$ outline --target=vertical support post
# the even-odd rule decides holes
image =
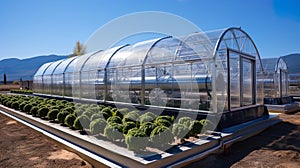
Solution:
[[[257,80],[256,67],[256,61],[255,59],[252,61],[251,62],[252,66],[251,64],[252,70],[251,68],[252,76],[250,77],[254,78],[252,80],[252,104],[256,104],[257,102],[256,97],[259,97],[255,94],[257,94],[257,88],[256,88],[257,86],[262,87],[264,87],[259,84],[257,84]],[[260,90],[261,92],[261,87]],[[260,96],[262,96],[261,94]]]
[[[217,66],[216,62],[216,58],[215,55],[212,61],[210,61],[211,66],[212,78],[212,99],[213,103],[211,104],[213,104],[212,108],[213,108],[212,110],[215,114],[218,113],[218,108],[217,97],[216,82],[217,77],[216,79],[217,71],[216,73]]]
[[[79,95],[80,100],[82,97],[82,78],[81,80],[82,77],[81,76],[82,74],[80,69],[79,76],[79,92],[80,90]]]
[[[228,107],[227,107],[230,112],[231,108],[231,90],[230,86],[231,82],[230,73],[230,65],[231,67],[230,60],[230,53],[228,49],[227,50],[227,97]]]
[[[240,54],[238,54],[239,56],[239,67],[240,65],[239,70],[239,82],[240,88],[239,92],[240,98],[240,106],[241,108],[244,104],[244,100],[243,95],[244,91],[243,76],[243,68],[244,70],[243,65],[244,67],[243,63],[243,59]]]
[[[282,69],[279,69],[279,94],[281,95],[279,95],[281,99],[283,97],[282,90],[283,89],[282,86],[283,81],[282,80]]]
[[[108,81],[107,77],[108,79],[107,70],[105,67],[104,72],[104,83],[105,87],[103,88],[105,88],[104,95],[104,102],[106,102],[108,98]],[[99,71],[98,72],[99,74]]]
[[[62,74],[63,76],[62,80],[63,78],[63,93],[62,94],[64,95],[62,95],[64,98],[66,91],[66,87],[65,76],[65,72]]]
[[[143,64],[141,67],[142,68],[141,71],[141,96],[140,94],[141,98],[141,105],[145,105],[145,68]]]

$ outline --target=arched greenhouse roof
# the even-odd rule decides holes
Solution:
[[[227,49],[255,57],[260,68],[263,71],[259,53],[255,45],[249,35],[240,28],[232,27],[213,31],[193,33],[186,36],[177,38],[169,36],[165,37],[141,42],[131,45],[118,46],[107,50],[90,53],[80,56],[44,64],[39,69],[34,76],[45,75],[63,74],[67,72],[77,72],[86,71],[94,69],[117,68],[115,67],[145,65],[166,62],[170,62],[178,60],[183,60],[204,59],[213,58],[218,55],[220,59],[226,61]]]

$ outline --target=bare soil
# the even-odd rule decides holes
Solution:
[[[201,167],[226,168],[227,167],[239,168],[244,167],[261,167],[296,168],[300,167],[300,112],[293,114],[281,114],[280,117],[284,121],[267,129],[261,133],[244,141],[235,144],[229,148],[225,154],[219,154],[211,155],[197,162],[191,164],[185,167],[197,168]],[[43,135],[15,121],[1,115],[0,116],[0,168],[13,167],[37,167],[74,168],[80,167],[85,168],[91,168],[91,165],[77,155],[64,149],[64,148]]]
[[[3,85],[5,84],[0,84],[0,91],[8,91],[12,89],[20,89],[20,86],[18,85],[11,84]]]
[[[197,162],[191,164],[186,167],[193,168],[205,167],[222,168],[226,168],[228,167],[235,168],[299,168],[300,166],[300,112],[293,114],[280,114],[280,118],[284,121],[267,129],[261,133],[244,141],[235,144],[229,148],[225,154],[219,154],[211,155]]]
[[[93,168],[89,163],[82,159],[77,155],[62,148],[63,147],[54,142],[42,134],[20,123],[10,119],[0,114],[0,168],[11,168],[15,167],[34,168]]]

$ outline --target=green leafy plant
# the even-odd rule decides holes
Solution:
[[[174,138],[174,136],[169,128],[165,126],[158,126],[151,132],[150,139],[151,137],[151,141],[154,147],[161,149],[163,149],[167,147],[173,142]]]
[[[132,111],[128,113],[123,117],[123,123],[130,121],[135,122],[137,122],[140,116],[140,115],[138,111]]]
[[[64,122],[64,123],[70,127],[73,127],[75,119],[76,119],[76,116],[73,114],[68,114],[65,119]]]
[[[19,102],[13,102],[11,106],[13,109],[18,110],[19,108]]]
[[[66,111],[62,111],[58,113],[57,118],[59,122],[63,124],[66,117],[66,116],[70,113]]]
[[[153,113],[151,112],[146,112],[146,113],[140,116],[139,119],[140,123],[150,122],[154,121],[157,116]]]
[[[95,114],[94,114],[90,117],[91,121],[93,121],[99,118],[103,118],[103,116],[101,114],[97,113]]]
[[[45,118],[47,115],[49,111],[49,108],[45,107],[40,108],[37,112],[38,113],[37,116],[39,116],[41,118]]]
[[[203,125],[200,121],[196,120],[194,120],[189,127],[190,131],[189,134],[192,136],[197,136],[197,134],[200,134],[203,127]]]
[[[105,127],[106,127],[107,123],[104,119],[100,118],[93,120],[90,124],[90,129],[92,134],[97,134],[102,133],[103,135],[104,131]]]
[[[106,107],[102,109],[101,112],[101,113],[105,119],[107,119],[112,116],[113,116],[113,112],[112,112],[110,107]]]
[[[164,126],[169,127],[173,124],[172,123],[171,121],[164,118],[156,118],[155,121],[155,125],[160,126]]]
[[[128,149],[133,151],[137,152],[145,150],[148,145],[149,141],[149,137],[143,132],[143,130],[136,128],[134,128],[129,130],[127,135],[125,137],[125,142],[127,146]]]
[[[53,109],[48,112],[47,117],[49,120],[54,121],[56,119],[59,112],[59,110],[57,109]]]
[[[140,129],[144,131],[144,132],[148,137],[152,134],[151,133],[156,126],[154,123],[150,122],[144,122],[146,123],[142,123],[140,126]]]
[[[83,128],[81,129],[82,131],[85,127],[86,129],[89,128],[90,124],[91,121],[90,121],[89,117],[85,115],[80,115],[82,116],[77,117],[74,123],[74,127],[77,129],[79,129],[81,127]]]
[[[104,134],[106,138],[107,137],[110,140],[114,141],[119,140],[124,138],[124,136],[122,132],[122,125],[120,124],[116,124],[110,125],[112,124],[107,124],[104,130]]]
[[[122,119],[118,116],[112,116],[108,118],[107,121],[109,124],[115,124],[113,123],[122,124]]]
[[[36,117],[38,112],[38,107],[35,106],[31,108],[30,111],[31,115],[34,117]]]
[[[183,124],[177,123],[175,123],[174,125],[173,123],[172,130],[173,135],[179,139],[181,139],[182,142],[184,139],[189,137],[189,128]]]
[[[27,104],[23,107],[23,111],[30,114],[31,108],[33,107],[32,104]]]
[[[190,127],[190,126],[193,121],[194,120],[189,117],[181,117],[180,119],[179,117],[178,123],[181,124],[186,125],[184,126]]]
[[[123,131],[122,129],[123,134],[127,134],[129,130],[136,127],[137,126],[135,122],[132,122],[128,121],[130,122],[125,122],[123,125]]]

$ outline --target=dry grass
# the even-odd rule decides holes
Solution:
[[[8,85],[1,84],[0,87],[0,91],[8,91],[12,89],[20,89],[20,86],[19,85],[7,84]]]

